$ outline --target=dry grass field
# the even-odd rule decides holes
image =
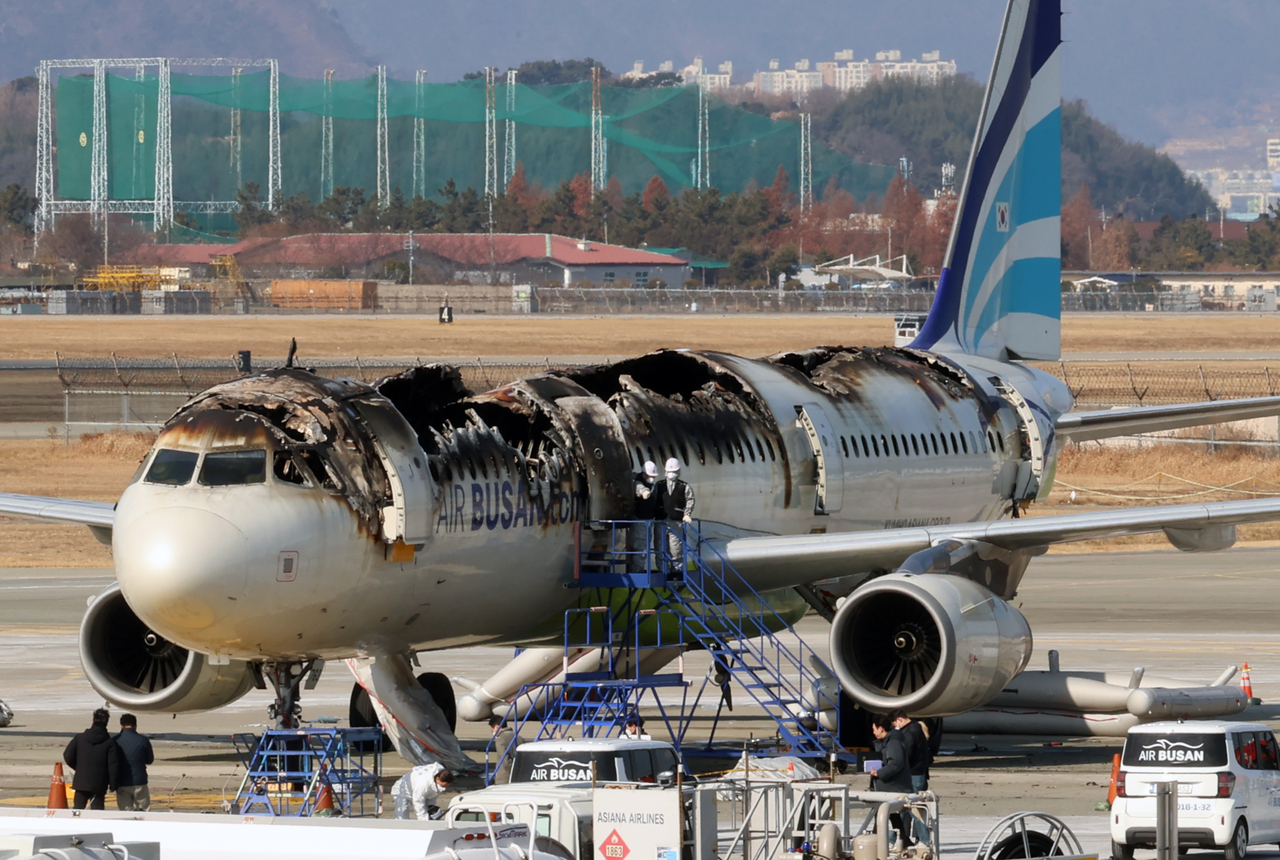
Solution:
[[[1032,506],[1031,514],[1073,513],[1125,506],[1193,503],[1280,495],[1280,459],[1259,454],[1257,449],[1234,446],[1209,455],[1202,447],[1162,445],[1141,449],[1068,449],[1061,458],[1055,489],[1047,505]],[[103,434],[85,437],[68,447],[60,441],[30,440],[0,442],[0,491],[107,501],[116,500],[150,446],[151,437],[137,434]],[[0,567],[110,567],[110,553],[82,527],[44,524],[0,518]],[[1059,546],[1054,552],[1072,552],[1169,547],[1161,534]],[[1280,542],[1280,523],[1240,527],[1240,545],[1273,545]],[[1073,488],[1077,492],[1074,502],[1067,502]]]
[[[495,317],[467,314],[448,327],[426,317],[332,315],[170,317],[80,317],[0,316],[0,359],[48,359],[56,351],[76,356],[106,356],[111,352],[130,357],[225,357],[242,348],[264,356],[283,356],[291,337],[297,337],[302,356],[465,356],[620,355],[641,353],[660,347],[714,349],[752,356],[822,344],[884,345],[892,342],[892,321],[889,317],[816,314],[774,315],[688,315],[569,317]],[[1063,348],[1065,352],[1154,351],[1250,351],[1280,349],[1280,315],[1258,316],[1239,314],[1173,316],[1073,314],[1063,320]]]

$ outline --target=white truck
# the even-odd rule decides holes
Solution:
[[[670,743],[645,739],[610,738],[606,739],[569,739],[536,741],[520,745],[515,753],[510,783],[461,794],[453,798],[446,817],[451,826],[487,819],[496,823],[518,822],[532,825],[538,835],[558,841],[577,860],[591,860],[593,854],[592,783],[674,783],[680,763]]]

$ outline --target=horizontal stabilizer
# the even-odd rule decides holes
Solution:
[[[1253,398],[1160,406],[1125,408],[1068,413],[1060,416],[1055,423],[1056,434],[1061,438],[1076,442],[1155,432],[1280,415],[1280,397]]]

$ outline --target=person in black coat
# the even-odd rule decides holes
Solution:
[[[118,770],[118,755],[116,743],[107,730],[109,715],[107,710],[99,708],[93,712],[91,727],[72,738],[64,751],[64,762],[74,770],[74,809],[104,809],[105,795],[108,790],[115,790]]]
[[[880,767],[870,771],[873,781],[873,791],[912,793],[911,777],[906,748],[900,735],[886,716],[878,715],[872,719],[871,728],[881,760]],[[889,820],[900,835],[899,849],[904,849],[908,844],[908,833],[905,820],[900,813],[892,813]]]
[[[928,790],[929,770],[933,761],[931,738],[927,728],[921,721],[911,719],[902,709],[896,709],[888,714],[892,724],[902,736],[906,749],[913,790],[918,793]],[[913,812],[915,836],[918,842],[929,845],[931,841],[929,829],[919,814]]]
[[[120,716],[121,731],[114,737],[117,748],[119,766],[116,784],[117,806],[122,811],[148,811],[150,806],[147,766],[154,762],[154,754],[149,738],[137,732],[137,718],[132,714],[127,713]]]

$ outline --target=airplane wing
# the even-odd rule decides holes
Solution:
[[[0,515],[68,524],[80,524],[88,526],[98,540],[110,545],[115,509],[115,505],[111,503],[14,494],[0,493]]]
[[[1057,435],[1076,442],[1189,427],[1280,415],[1280,396],[1158,406],[1125,408],[1067,413],[1060,416],[1054,425]]]
[[[1126,536],[1164,531],[1177,548],[1187,550],[1224,548],[1234,541],[1234,525],[1280,520],[1280,498],[1201,504],[1143,507],[1116,511],[1028,517],[987,522],[902,528],[829,534],[735,538],[726,542],[721,552],[730,565],[757,590],[787,587],[879,569],[894,569],[912,555],[945,540],[974,541],[1005,550],[1032,549],[1067,542]]]

